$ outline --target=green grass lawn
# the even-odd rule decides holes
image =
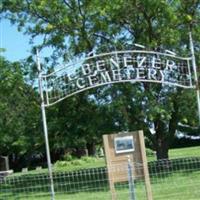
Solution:
[[[54,167],[54,172],[68,171],[72,171],[82,169],[87,169],[91,168],[104,167],[106,166],[105,159],[106,158],[99,158],[95,159],[89,159],[85,161],[83,160],[74,160],[72,163],[70,162],[65,165],[57,167]],[[169,152],[169,157],[170,159],[188,157],[200,157],[200,146],[196,147],[182,148],[174,149],[170,149]],[[46,169],[43,169],[39,170],[31,170],[27,172],[28,174],[43,173],[48,172],[48,170]],[[148,161],[154,161],[156,160],[156,156],[152,154],[148,154],[147,157]],[[21,172],[17,173],[14,173],[13,176],[18,176],[22,174]]]
[[[169,158],[172,159],[178,158],[191,157],[200,157],[200,146],[195,147],[182,148],[170,149],[169,152]],[[152,161],[156,160],[156,156],[154,155],[147,155],[147,157],[148,161]]]
[[[171,171],[159,174],[159,175],[154,173],[151,177],[152,187],[153,194],[154,200],[200,200],[200,166],[191,170],[188,168],[176,171],[175,168]],[[14,173],[11,178],[3,188],[0,181],[0,200],[50,200],[47,183],[41,179],[38,183],[36,180],[28,179],[30,175],[32,175],[32,178],[37,177],[34,179],[41,178],[34,175],[41,173],[47,172],[47,169],[43,169],[39,171],[33,170],[26,173]],[[66,184],[67,179],[60,179],[55,182],[56,194],[56,200],[110,200],[111,196],[108,185],[107,181],[102,181],[95,189],[95,185],[98,180],[98,176],[95,183],[95,179],[91,179],[91,184],[83,185],[78,184],[78,190],[74,184],[75,189],[68,189],[67,182]],[[85,158],[81,160],[75,160],[67,164],[67,166],[62,166],[54,168],[54,171],[62,173],[68,171],[75,171],[81,169],[85,169],[101,167],[105,167],[105,162],[104,158],[95,159]],[[189,148],[174,149],[169,151],[169,155],[171,159],[177,158],[194,157],[200,157],[200,147],[193,147]],[[119,183],[116,187],[116,192],[119,200],[129,200],[129,194],[128,185]],[[143,181],[139,183],[137,180],[136,185],[136,200],[146,200],[145,189]],[[13,181],[17,181],[16,188],[13,188],[9,181]],[[155,156],[148,155],[148,160],[150,161],[155,160]],[[20,178],[23,176],[27,180],[23,183]],[[23,188],[25,189],[19,191],[17,187]],[[70,188],[73,181],[69,181]]]
[[[170,159],[184,157],[200,157],[200,146],[196,146],[198,147],[181,148],[177,149],[172,149],[169,151],[169,155]]]
[[[200,200],[200,190],[198,189],[200,185],[200,171],[196,171],[188,173],[183,172],[173,173],[163,177],[159,177],[155,176],[151,179],[152,183],[152,187],[153,197],[154,200]],[[66,194],[62,193],[61,195],[58,190],[56,196],[56,200],[111,200],[111,195],[108,187],[102,187],[95,191],[85,192],[81,191],[73,194]],[[23,200],[50,200],[50,196],[46,193],[34,193],[25,193],[16,195],[12,197],[8,197],[4,200],[14,200],[18,199]],[[116,187],[116,191],[118,200],[129,200],[129,192],[127,184],[118,184]],[[136,182],[135,186],[136,196],[136,200],[146,200],[146,196],[145,192],[144,183],[142,182]]]
[[[97,168],[102,167],[106,167],[105,158],[90,158],[87,160],[76,159],[70,162],[65,162],[65,164],[62,164],[63,161],[61,161],[61,165],[59,167],[55,166],[53,166],[53,171],[56,172],[69,171],[74,171],[84,169]],[[44,173],[48,173],[48,169],[46,168],[42,168],[44,169],[34,170],[30,170],[27,172],[17,172],[12,175],[13,176],[21,176],[23,174],[33,174]]]

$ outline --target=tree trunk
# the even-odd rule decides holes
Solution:
[[[169,139],[168,141],[169,134],[168,134],[166,129],[166,125],[163,121],[159,120],[155,122],[156,131],[155,138],[155,144],[156,150],[157,160],[166,159],[170,158],[169,157],[168,155],[169,147]]]
[[[91,143],[87,143],[86,147],[87,145],[88,155],[91,156],[95,156],[96,152],[96,146],[94,142],[89,142]]]
[[[158,138],[156,148],[156,152],[157,160],[164,159],[168,159],[169,157],[168,153],[169,151],[169,147],[168,143],[167,138],[164,139]]]
[[[172,144],[175,135],[179,117],[178,116],[178,109],[177,98],[178,97],[174,96],[173,103],[173,107],[174,109],[172,113],[171,114],[171,120],[170,118],[169,122],[164,122],[160,120],[155,121],[154,123],[156,132],[155,137],[155,143],[156,150],[157,160],[165,159],[169,159],[168,151],[169,151],[170,144]]]
[[[81,158],[82,156],[86,156],[86,152],[85,148],[81,147],[80,148],[78,147],[74,149],[72,155],[76,157]]]

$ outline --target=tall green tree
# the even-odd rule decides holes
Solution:
[[[18,62],[13,63],[8,61],[3,57],[1,55],[0,60],[0,117],[0,155],[4,155],[9,156],[11,167],[16,168],[28,164],[34,154],[35,156],[41,149],[41,135],[40,137],[41,130],[39,120],[39,111],[38,96],[31,86],[25,82],[24,78],[24,74],[22,68],[22,63]]]
[[[43,41],[39,47],[44,48],[49,46],[55,49],[53,56],[54,60],[62,56],[65,61],[72,57],[83,56],[93,50],[97,52],[108,51],[116,49],[133,49],[134,43],[141,43],[153,50],[171,49],[183,55],[189,55],[188,31],[193,31],[196,52],[199,52],[200,46],[200,29],[199,25],[200,19],[200,0],[194,0],[190,1],[182,0],[176,0],[172,1],[162,0],[129,0],[125,1],[121,0],[108,1],[104,0],[100,1],[96,0],[91,1],[87,0],[65,0],[61,1],[33,0],[3,0],[3,7],[2,12],[4,17],[8,18],[13,23],[17,24],[19,29],[30,35],[31,39],[41,36],[43,37]],[[194,102],[195,98],[182,90],[165,86],[141,83],[141,84],[123,86],[123,84],[115,87],[104,87],[103,93],[98,90],[93,91],[98,107],[100,113],[102,109],[107,117],[111,114],[112,118],[108,117],[107,127],[111,130],[124,129],[131,130],[138,128],[143,127],[147,136],[153,147],[157,152],[157,158],[168,158],[168,150],[172,141],[179,123],[183,122],[196,125],[196,121],[191,119],[190,113],[194,111],[184,109],[189,97],[192,103],[191,107],[195,110]],[[148,130],[153,127],[155,132],[153,134]],[[91,130],[87,124],[84,124],[86,130]],[[100,124],[101,130],[105,130]],[[107,98],[107,103],[103,99]],[[90,98],[86,98],[88,102]],[[97,102],[105,102],[99,104]]]

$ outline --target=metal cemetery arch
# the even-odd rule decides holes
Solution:
[[[45,139],[47,159],[48,163],[49,177],[51,185],[51,200],[55,200],[55,196],[50,155],[45,108],[53,105],[68,97],[84,91],[93,88],[103,85],[124,82],[151,82],[171,85],[174,86],[191,89],[196,89],[198,106],[199,121],[200,123],[200,102],[198,82],[197,72],[191,33],[190,34],[190,39],[191,57],[180,57],[168,52],[169,53],[165,53],[150,51],[142,51],[138,50],[128,51],[118,51],[96,55],[89,57],[84,60],[72,65],[64,67],[50,74],[43,75],[41,69],[38,51],[37,52],[37,63],[39,74],[39,85],[41,100],[41,106]]]
[[[193,72],[192,63],[192,58],[188,57],[186,58],[164,53],[149,51],[142,51],[134,50],[132,51],[119,51],[101,54],[86,58],[86,59],[75,64],[64,67],[50,74],[41,76],[42,81],[46,107],[53,105],[62,100],[68,97],[89,89],[103,85],[124,82],[152,82],[172,85],[184,88],[194,88],[195,86],[192,76]]]

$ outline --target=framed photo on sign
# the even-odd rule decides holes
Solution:
[[[127,136],[123,137],[118,137],[114,139],[115,151],[117,154],[124,153],[133,152],[134,150],[134,145],[133,136]]]

